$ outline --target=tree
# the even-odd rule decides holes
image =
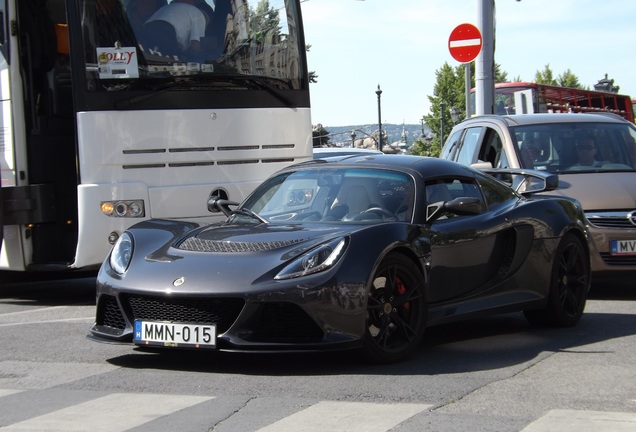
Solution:
[[[252,28],[251,38],[261,45],[264,41],[266,36],[273,33],[279,36],[281,28],[280,25],[280,20],[278,12],[275,8],[271,7],[268,0],[260,0],[255,10],[250,10],[250,24]]]
[[[559,85],[556,79],[554,78],[552,69],[550,68],[549,64],[546,64],[543,71],[536,70],[534,81],[539,84],[553,85],[557,86]]]
[[[313,142],[313,147],[329,147],[329,131],[324,128],[322,124],[318,124],[313,126],[312,134]]]
[[[465,84],[465,68],[464,64],[452,67],[446,63],[436,73],[436,83],[434,89],[433,96],[428,96],[431,106],[432,113],[424,116],[425,122],[432,132],[432,140],[428,149],[428,142],[422,138],[416,139],[410,150],[412,154],[437,156],[441,153],[442,141],[441,119],[443,116],[444,132],[446,138],[453,125],[450,113],[451,108],[455,107],[459,110],[461,119],[465,116],[466,111]],[[495,63],[494,77],[496,82],[507,82],[507,72],[503,71],[500,65]],[[475,88],[475,62],[471,62],[471,88]],[[442,100],[445,104],[442,112],[441,105]]]
[[[309,83],[316,83],[319,81],[317,80],[318,76],[315,71],[309,71],[308,73],[308,77]],[[306,52],[309,52],[311,47],[311,45],[310,44],[306,44]]]
[[[430,154],[436,156],[440,154],[442,143],[442,122],[444,125],[444,134],[447,134],[451,127],[452,123],[449,110],[453,106],[457,107],[460,111],[465,112],[464,81],[464,67],[460,66],[453,68],[446,62],[442,67],[436,71],[436,83],[434,87],[433,96],[428,96],[431,107],[432,113],[424,116],[425,122],[432,132],[433,136],[431,143]],[[415,148],[416,152],[420,146]]]
[[[577,76],[568,68],[565,72],[558,76],[557,80],[560,86],[565,87],[573,88],[582,89],[582,87]]]

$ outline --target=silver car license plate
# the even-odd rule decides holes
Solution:
[[[636,240],[612,240],[610,243],[610,251],[611,255],[636,255]]]

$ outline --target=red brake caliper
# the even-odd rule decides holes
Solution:
[[[398,294],[403,296],[406,292],[406,288],[399,277],[397,277],[396,280],[396,289]],[[410,304],[409,302],[405,302],[402,306],[402,308],[408,312],[410,308]]]

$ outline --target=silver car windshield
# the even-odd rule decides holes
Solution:
[[[523,167],[559,173],[563,173],[587,171],[634,171],[636,167],[636,127],[631,124],[580,122],[582,123],[560,123],[525,125],[512,128],[520,161]]]

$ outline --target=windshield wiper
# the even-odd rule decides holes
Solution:
[[[203,78],[194,76],[177,81],[172,81],[153,88],[146,93],[138,96],[121,100],[115,103],[115,108],[120,109],[127,108],[170,91],[177,90],[188,90],[198,86],[200,87],[204,86],[221,90],[229,85],[234,86],[241,86],[253,89],[262,90],[266,91],[280,101],[287,107],[295,108],[297,105],[283,94],[269,82],[273,81],[284,83],[286,81],[275,79],[270,79],[248,75],[224,75],[207,75]]]
[[[287,107],[295,108],[298,106],[283,94],[271,83],[283,83],[289,88],[289,84],[283,80],[258,76],[250,75],[232,74],[234,75],[222,75],[218,77],[220,82],[225,82],[236,85],[243,85],[249,88],[266,91],[283,103]]]
[[[172,90],[189,89],[193,87],[192,83],[176,82],[170,82],[157,87],[142,95],[136,97],[128,98],[115,102],[115,108],[120,109],[126,108],[155,97]]]
[[[243,208],[239,207],[231,212],[231,215],[239,214],[240,215],[244,215],[250,217],[259,221],[266,224],[269,223],[268,221],[256,213],[251,210],[247,208]]]

